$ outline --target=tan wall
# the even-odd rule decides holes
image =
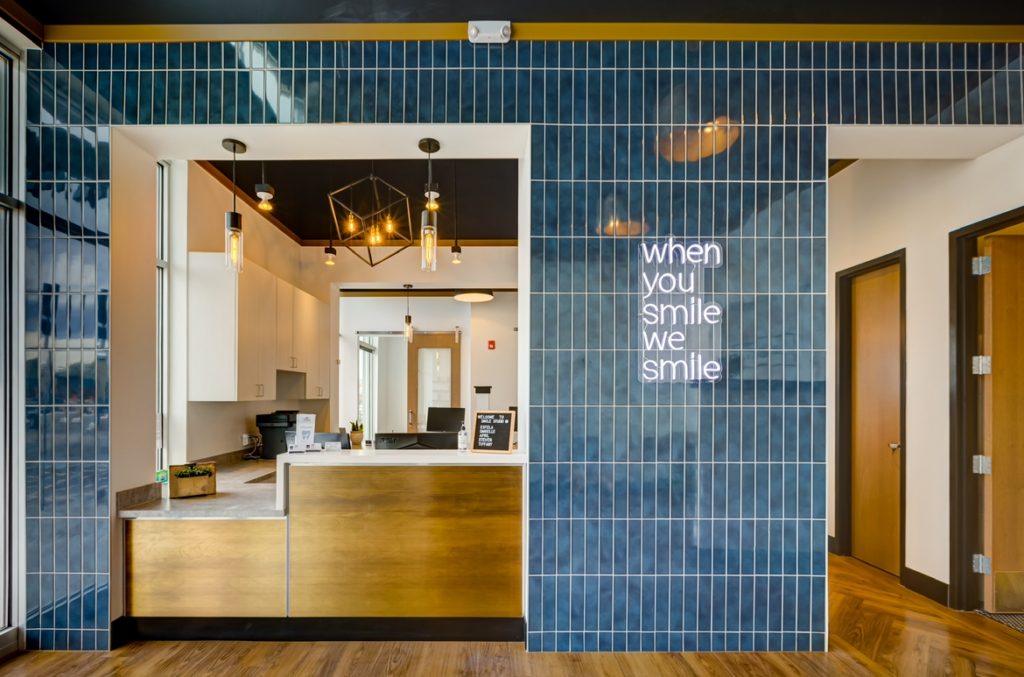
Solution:
[[[491,409],[502,410],[518,404],[518,335],[516,329],[518,325],[518,293],[497,293],[493,301],[471,304],[471,335],[469,340],[472,370],[471,376],[472,386],[493,386],[489,399]],[[470,391],[471,400],[467,400],[467,409],[475,411],[475,395]],[[487,343],[493,339],[497,344],[494,350],[488,350]]]
[[[156,254],[157,160],[115,131],[112,136],[111,263],[110,463],[111,547],[110,612],[113,619],[123,614],[122,572],[116,563],[121,561],[122,521],[116,518],[115,494],[119,491],[153,482],[156,465]]]

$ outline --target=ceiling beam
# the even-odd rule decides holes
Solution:
[[[512,40],[551,40],[570,41],[613,40],[653,41],[661,40],[832,42],[836,41],[895,42],[1024,42],[1024,25],[925,25],[825,24],[703,23],[513,23]],[[446,40],[468,40],[466,23],[384,23],[362,24],[336,23],[298,23],[292,24],[189,24],[145,25],[48,25],[43,29],[46,42],[222,42],[245,41]]]

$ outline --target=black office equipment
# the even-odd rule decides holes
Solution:
[[[518,431],[518,406],[510,406],[509,409],[511,411],[515,414],[515,420],[514,424],[513,433]]]
[[[465,420],[465,408],[429,407],[427,415],[426,430],[429,432],[459,432]]]
[[[340,442],[343,450],[351,449],[350,437],[348,433],[316,433],[315,431],[313,441],[315,443],[320,443],[324,445],[329,442]]]
[[[280,410],[273,413],[256,415],[256,424],[262,438],[262,459],[274,459],[280,454],[287,452],[287,443],[285,437],[285,431],[295,431],[297,410]]]
[[[458,443],[458,434],[445,432],[428,432],[424,433],[378,433],[374,440],[374,447],[379,450],[428,449],[457,449]]]

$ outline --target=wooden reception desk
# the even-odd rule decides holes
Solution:
[[[190,499],[158,502],[120,513],[126,519],[126,614],[141,622],[150,617],[187,619],[276,618],[292,622],[332,619],[521,619],[523,615],[523,456],[459,455],[453,451],[379,452],[374,456],[355,456],[343,451],[278,459],[276,504],[240,509],[230,504],[248,489],[242,486],[190,505]],[[202,589],[202,596],[189,595],[188,589]],[[262,483],[263,496],[274,490]]]
[[[515,467],[407,467],[299,466],[290,472],[289,523],[289,616],[333,617],[522,617],[522,470]]]

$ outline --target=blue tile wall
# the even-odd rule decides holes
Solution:
[[[532,124],[530,279],[522,282],[531,302],[527,619],[530,651],[823,650],[826,624],[825,326],[827,124],[922,125],[1022,124],[1021,44],[664,42],[518,42],[483,47],[459,42],[232,42],[165,44],[50,44],[28,54],[26,313],[28,647],[97,650],[108,647],[109,509],[108,369],[110,125],[526,122]],[[709,273],[707,293],[725,309],[723,335],[725,378],[715,385],[641,384],[637,378],[636,245],[640,237],[713,237],[726,248],[726,265]],[[674,138],[718,118],[739,126],[741,136],[728,150],[696,162],[673,161]],[[608,237],[600,229],[612,222],[634,224],[634,235]]]

